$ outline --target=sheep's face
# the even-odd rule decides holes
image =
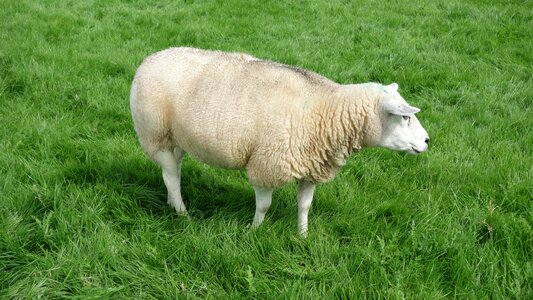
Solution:
[[[429,138],[428,134],[414,114],[421,110],[411,106],[397,93],[398,85],[395,83],[384,87],[384,93],[380,101],[381,135],[376,145],[393,150],[404,151],[416,155],[422,152],[427,151],[428,147]]]

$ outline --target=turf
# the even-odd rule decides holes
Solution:
[[[362,298],[413,299],[464,298],[533,299],[533,89],[533,1],[291,1],[55,1],[1,0],[0,8],[0,298],[133,298],[148,299],[187,298],[335,299]],[[307,68],[341,83],[369,82],[399,83],[402,95],[412,104],[423,109],[419,116],[431,137],[431,151],[417,157],[371,148],[353,156],[334,181],[318,186],[310,216],[310,237],[299,238],[296,228],[296,192],[293,184],[276,191],[265,224],[255,232],[247,229],[254,212],[253,192],[243,172],[215,169],[188,158],[183,163],[183,194],[191,217],[179,217],[166,203],[166,192],[158,167],[144,156],[134,134],[128,103],[129,87],[136,68],[145,56],[162,49],[181,45],[246,52],[255,56]]]

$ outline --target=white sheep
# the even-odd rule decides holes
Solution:
[[[315,185],[332,179],[350,155],[364,147],[377,146],[417,154],[427,150],[429,137],[414,114],[420,110],[410,106],[397,91],[397,83],[386,86],[374,83],[341,85],[312,72],[295,67],[258,59],[245,54],[187,48],[170,48],[147,57],[138,69],[132,84],[130,102],[134,124],[142,147],[149,157],[162,167],[163,179],[168,191],[168,202],[179,213],[186,213],[180,190],[181,161],[185,153],[210,165],[225,168],[245,169],[255,191],[256,209],[252,227],[260,226],[271,204],[272,190],[290,182],[298,181],[298,229],[303,236],[307,234],[308,212],[311,206]]]

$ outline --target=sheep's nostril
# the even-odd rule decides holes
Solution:
[[[425,139],[425,143],[428,144],[429,144],[429,139],[430,141],[429,137]]]

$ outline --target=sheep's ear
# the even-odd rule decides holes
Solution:
[[[398,88],[398,84],[396,83],[392,83],[392,84],[385,86],[384,87],[384,88],[387,92],[392,93],[397,92]]]
[[[406,103],[390,102],[386,102],[383,107],[385,111],[391,114],[403,116],[407,115],[411,115],[419,112],[420,110],[419,108],[413,107],[409,105]]]

